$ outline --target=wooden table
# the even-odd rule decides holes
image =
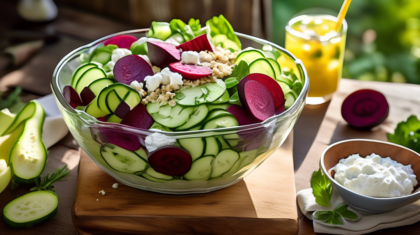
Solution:
[[[28,100],[51,93],[49,83],[54,68],[60,59],[72,49],[105,35],[116,32],[133,28],[128,25],[120,24],[107,19],[66,8],[59,7],[59,16],[57,20],[45,25],[35,25],[36,28],[42,27],[54,29],[60,34],[61,40],[57,43],[45,47],[26,64],[16,69],[8,69],[0,72],[0,90],[10,86],[20,85],[25,89],[24,96]],[[318,168],[319,153],[329,144],[344,138],[351,138],[360,137],[361,133],[349,129],[339,115],[340,102],[334,99],[332,102],[317,106],[307,106],[304,110],[294,129],[294,144],[293,148],[296,183],[296,191],[309,187],[310,173]],[[47,166],[50,171],[55,167],[66,161],[72,171],[66,182],[58,182],[55,187],[60,198],[60,211],[53,219],[30,230],[30,234],[77,234],[71,219],[71,208],[73,204],[77,177],[77,166],[79,158],[77,152],[77,146],[70,135],[50,149],[50,159]],[[341,84],[339,95],[344,96],[344,94],[361,85],[367,87],[380,90],[386,93],[391,105],[390,118],[372,135],[368,134],[365,138],[384,139],[384,133],[392,131],[398,121],[405,119],[411,114],[420,115],[419,109],[420,105],[419,98],[420,86],[401,84],[362,82],[344,79]],[[0,0],[0,35],[8,30],[23,26],[16,16],[15,1],[8,1]],[[400,228],[381,231],[374,234],[393,234],[397,232],[407,234],[418,234],[420,223]],[[17,191],[0,194],[0,209],[17,194],[25,192],[26,188],[21,188]],[[28,234],[28,230],[17,230],[9,228],[0,218],[0,234]],[[311,222],[303,217],[300,217],[300,234],[312,234]],[[0,50],[6,45],[0,36]],[[324,119],[329,106],[331,115]]]

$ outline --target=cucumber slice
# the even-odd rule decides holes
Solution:
[[[159,102],[155,102],[155,103],[150,102],[146,105],[148,106],[146,107],[149,114],[158,113],[160,109],[160,105]]]
[[[76,86],[75,90],[76,90],[79,95],[83,89],[94,81],[101,78],[106,78],[107,76],[104,70],[100,68],[96,67],[89,69],[81,75],[76,84]]]
[[[16,130],[21,124],[33,116],[37,107],[35,102],[30,102],[21,110],[13,120],[13,121],[9,126],[4,132],[1,136],[4,136],[10,134]],[[4,123],[1,124],[4,125]]]
[[[237,134],[227,134],[229,135],[225,135],[222,137],[226,140],[228,140],[241,139],[241,137]]]
[[[285,109],[287,109],[291,107],[294,103],[297,98],[297,94],[292,90],[290,92],[285,95],[286,102],[285,103]]]
[[[146,151],[142,148],[141,148],[137,150],[136,149],[135,153],[140,156],[140,157],[146,161],[147,161],[148,157]]]
[[[254,49],[250,49],[248,50],[244,50],[238,55],[236,60],[235,63],[236,65],[240,64],[238,63],[243,60],[249,64],[250,64],[254,61],[260,58],[265,58],[265,56],[261,51]]]
[[[202,138],[188,138],[186,139],[178,139],[178,141],[183,148],[187,150],[190,154],[192,158],[192,162],[193,161],[199,158],[204,154],[206,147],[206,143],[204,139]]]
[[[192,163],[192,165],[190,171],[185,174],[184,178],[188,180],[208,180],[210,177],[212,169],[212,163],[215,157],[211,156],[205,156],[201,158]]]
[[[232,104],[208,104],[209,111],[216,110],[227,110],[227,108]]]
[[[221,147],[221,150],[228,149],[230,148],[229,144],[226,141],[223,137],[224,136],[215,136],[216,139],[218,143]]]
[[[151,176],[147,174],[142,174],[141,176],[147,179],[148,180],[153,181],[151,182],[165,183],[166,181],[167,180],[158,179]]]
[[[203,104],[202,105],[196,106],[193,111],[192,114],[187,122],[183,125],[175,129],[178,131],[186,130],[194,126],[195,126],[201,122],[205,119],[208,113],[208,109],[207,105]]]
[[[282,89],[283,93],[286,94],[292,91],[289,86],[289,85],[284,82],[276,80],[278,81],[278,83]]]
[[[204,155],[207,156],[207,155],[211,155],[215,156],[222,150],[222,146],[219,140],[218,142],[217,139],[214,137],[205,137],[205,142],[206,142]]]
[[[129,151],[112,144],[107,143],[101,147],[100,151],[101,155],[110,167],[117,171],[127,173],[135,173],[145,171],[148,165],[147,162],[143,160],[143,158],[138,155],[134,152]]]
[[[24,227],[31,227],[42,222],[47,220],[52,217],[57,213],[58,207],[58,196],[54,192],[50,191],[34,191],[36,192],[31,192],[15,199],[6,205],[3,211],[4,218],[6,223],[13,227],[17,228]]]
[[[116,115],[114,114],[112,114],[107,120],[107,122],[114,123],[121,123],[122,121],[122,119]]]
[[[74,72],[72,76],[72,80],[71,85],[73,88],[76,88],[76,85],[78,81],[82,75],[83,74],[89,69],[98,67],[98,65],[93,63],[87,63],[79,66]]]
[[[232,114],[226,111],[222,110],[215,110],[211,112],[210,112],[208,116],[204,119],[203,123],[206,123],[216,118],[222,117],[225,116],[232,116]]]
[[[11,179],[11,174],[10,167],[8,167],[6,160],[2,159],[0,159],[0,193],[7,187]]]
[[[154,130],[152,129],[158,130],[170,132],[174,132],[172,130],[156,122],[154,122],[150,128],[148,129],[150,130]]]
[[[99,110],[97,99],[99,97],[95,97],[89,105],[87,105],[84,111],[88,114],[96,118],[101,117],[103,117],[107,115],[108,113],[103,112],[100,108]]]
[[[215,178],[220,176],[229,171],[239,158],[239,154],[235,151],[230,149],[225,149],[227,150],[222,150],[216,157],[212,163],[212,167],[211,178]]]
[[[169,105],[163,105],[165,106],[161,106],[158,113],[159,113],[160,116],[165,117],[165,118],[170,116],[171,111],[172,107]]]
[[[233,148],[237,146],[237,144],[242,140],[240,139],[230,139],[226,140],[230,147]]]
[[[141,98],[138,92],[132,88],[124,84],[118,83],[109,86],[105,88],[101,91],[97,97],[97,105],[100,110],[106,114],[110,114],[111,113],[107,106],[107,96],[111,91],[115,91],[118,96],[122,98],[129,106],[132,109],[136,106],[141,102]]]
[[[228,102],[230,97],[228,91],[226,90],[222,96],[218,99],[212,102],[212,104],[220,104]]]
[[[258,73],[265,74],[269,76],[274,79],[276,79],[276,75],[274,70],[270,62],[265,58],[261,58],[252,62],[249,67],[250,71],[250,74],[254,73]]]
[[[178,91],[176,93],[175,99],[178,104],[184,106],[195,106],[201,104],[214,102],[218,99],[224,94],[226,90],[226,86],[223,80],[217,79],[216,83],[208,83],[194,87],[185,86]]]
[[[165,126],[169,128],[175,128],[185,124],[192,113],[194,109],[193,107],[188,107],[184,108],[179,105],[175,105],[175,106],[171,108],[171,113],[169,117],[164,117],[160,115],[158,114],[160,113],[152,113],[151,115],[154,120],[164,126]]]
[[[200,130],[201,128],[201,126],[199,125],[196,126],[189,129],[183,131],[191,131]]]
[[[267,61],[271,64],[273,69],[274,69],[275,74],[275,78],[277,78],[281,76],[281,68],[279,64],[276,60],[271,58],[267,58]]]
[[[122,101],[121,97],[117,94],[115,90],[113,90],[107,94],[106,100],[106,104],[107,108],[110,113],[114,113],[117,108]]]
[[[118,46],[114,45],[110,44],[112,45],[103,46],[105,45],[101,44],[91,53],[90,57],[90,61],[96,62],[101,64],[104,65],[110,61],[111,60],[112,52],[113,50],[118,48]]]
[[[213,129],[230,127],[237,126],[239,125],[237,120],[236,119],[233,115],[228,115],[230,116],[224,116],[212,119],[212,120],[204,124],[203,129]]]
[[[102,78],[94,81],[88,86],[91,91],[96,95],[94,96],[98,96],[101,91],[106,87],[111,85],[115,83],[110,79],[106,78]]]
[[[164,180],[171,180],[174,178],[171,176],[167,175],[157,172],[151,167],[149,167],[146,172],[146,174],[147,174],[153,177],[154,178]]]
[[[241,162],[240,168],[242,169],[244,167],[248,165],[254,161],[258,155],[258,153],[257,149],[253,149],[255,150],[246,151],[238,153],[240,154]]]
[[[168,36],[168,39],[172,39],[171,38],[175,40],[176,41],[181,44],[185,42],[183,35],[180,33],[176,33],[172,34],[169,38]]]
[[[42,130],[45,117],[45,113],[43,107],[36,101],[32,101],[27,105],[35,104],[35,110],[32,116],[24,122],[23,131],[10,153],[10,161],[9,163],[13,179],[17,183],[32,183],[40,175],[46,166],[47,156],[47,151],[42,140]],[[33,111],[31,108],[27,109],[25,105],[21,112],[28,112]]]
[[[148,55],[147,41],[140,44],[139,45],[139,41],[135,41],[135,42],[131,44],[130,49],[132,53],[132,54],[137,55]]]
[[[172,33],[169,23],[165,22],[159,22],[153,21],[151,25],[150,29],[148,32],[147,37],[155,38],[160,39],[164,41],[169,37]]]

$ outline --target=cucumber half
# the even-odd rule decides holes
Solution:
[[[113,113],[108,108],[110,104],[109,102],[117,102],[122,103],[118,101],[120,100],[115,100],[113,99],[112,101],[107,99],[109,92],[110,94],[113,90],[121,99],[121,100],[126,102],[130,108],[131,110],[141,102],[141,98],[138,92],[129,86],[120,83],[116,83],[108,86],[101,91],[97,97],[97,105],[98,107],[103,113],[108,114]]]
[[[88,69],[98,67],[98,65],[94,63],[85,63],[87,64],[83,64],[78,67],[73,74],[72,79],[71,86],[74,88],[76,88],[76,85],[78,81],[84,72],[86,72]]]
[[[10,125],[4,132],[2,135],[3,136],[10,134],[15,131],[17,127],[18,127],[25,121],[33,116],[35,112],[36,106],[37,105],[33,102],[30,102],[21,110],[13,120],[13,121]]]
[[[111,168],[115,169],[114,170],[126,173],[137,173],[146,170],[148,165],[146,161],[140,156],[134,152],[129,151],[112,144],[107,143],[101,147],[100,151],[103,158]]]
[[[235,151],[230,149],[226,149],[226,150],[221,151],[216,157],[212,164],[212,169],[211,178],[215,178],[220,176],[229,171],[232,167],[238,160],[239,158],[239,154]]]
[[[188,180],[208,180],[210,177],[212,170],[212,162],[214,161],[214,157],[212,156],[205,156],[201,158],[192,163],[192,165],[190,171],[185,174],[184,178]]]
[[[20,227],[31,227],[44,221],[54,216],[58,209],[58,196],[54,192],[50,191],[36,191],[24,195],[14,200],[7,204],[3,210],[4,219],[6,223],[13,227],[19,228]]]
[[[102,68],[94,67],[93,68],[89,68],[86,72],[84,72],[78,80],[75,86],[76,87],[75,90],[76,90],[79,95],[83,89],[94,81],[99,79],[102,78],[106,78],[107,76],[105,72]]]
[[[42,130],[45,117],[45,113],[41,105],[36,101],[31,101],[21,111],[22,115],[30,115],[25,112],[32,112],[33,108],[25,108],[31,105],[35,104],[35,111],[31,117],[25,121],[23,131],[10,153],[10,160],[9,164],[11,169],[13,179],[17,183],[31,183],[42,173],[46,165],[47,157],[47,151],[42,140]]]

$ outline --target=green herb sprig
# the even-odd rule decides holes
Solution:
[[[317,170],[319,171],[314,171],[313,173],[310,181],[313,192],[313,194],[316,200],[316,203],[320,205],[325,207],[329,207],[332,194],[332,185],[327,176],[322,173],[321,169]]]
[[[312,215],[313,219],[324,223],[336,225],[344,225],[344,219],[353,220],[351,221],[356,221],[360,218],[357,214],[352,211],[348,210],[348,205],[342,204],[329,211],[322,211],[324,210],[315,211]]]
[[[29,190],[31,191],[44,191],[42,190],[56,191],[52,188],[54,188],[53,183],[62,179],[70,173],[70,171],[71,170],[67,169],[67,165],[62,166],[64,167],[58,168],[56,172],[50,175],[51,174],[47,174],[42,180],[41,177],[38,177],[35,182],[36,184],[37,185]]]
[[[387,135],[390,142],[402,145],[415,151],[419,153],[420,153],[420,122],[416,116],[412,115],[406,120],[408,121],[399,122],[393,134],[388,133]]]

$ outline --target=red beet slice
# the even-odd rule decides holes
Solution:
[[[73,87],[69,86],[65,86],[63,89],[63,95],[65,99],[69,104],[72,108],[76,108],[79,106],[83,105],[83,104],[77,92]]]
[[[124,118],[130,111],[130,106],[124,101],[122,101],[117,107],[114,112],[114,114],[118,117],[122,119],[124,119]]]
[[[86,106],[96,97],[95,95],[89,87],[85,87],[81,92],[80,95],[83,105]]]
[[[182,64],[181,62],[177,62],[175,63],[171,63],[169,66],[170,70],[177,73],[181,74],[183,78],[187,79],[194,80],[211,75],[212,73],[212,69],[208,67],[199,66],[193,65]]]
[[[148,157],[148,161],[151,167],[156,171],[166,175],[175,176],[181,176],[185,174],[190,170],[192,163],[192,158],[190,154],[185,150],[179,147],[173,146],[167,146],[160,148],[155,151]]]
[[[148,129],[151,127],[154,122],[153,118],[151,116],[148,112],[145,105],[141,104],[139,104],[131,110],[123,119],[121,123],[129,126],[136,127],[142,129]]]
[[[389,111],[389,105],[384,95],[377,91],[369,89],[363,89],[354,92],[347,97],[344,101],[341,108],[341,113],[343,118],[347,121],[349,125],[357,129],[369,129],[374,127],[380,124],[388,117]]]
[[[108,120],[108,116],[104,116],[102,117],[98,117],[97,120],[99,121],[106,122]]]
[[[181,51],[178,49],[172,44],[162,42],[154,41],[149,41],[148,43],[147,41],[148,51],[148,56],[152,64],[153,65],[162,68],[168,67],[170,63],[176,62],[181,60]]]
[[[259,123],[260,121],[251,115],[244,109],[240,106],[236,105],[232,105],[227,108],[227,110],[228,112],[235,116],[240,126],[241,125],[246,125],[250,124]]]
[[[149,63],[139,56],[135,55],[128,55],[118,60],[115,66],[113,71],[115,79],[119,82],[125,84],[130,85],[132,81],[136,80],[140,83],[143,82],[145,77],[150,75],[150,76],[154,75],[152,68]]]
[[[238,92],[241,103],[248,112],[253,116],[260,121],[263,121],[275,114],[275,107],[274,103],[273,98],[269,90],[262,84],[258,81],[244,78],[238,85]]]
[[[99,136],[94,136],[98,142],[103,143],[110,143],[125,149],[129,151],[134,151],[138,150],[141,146],[140,141],[138,136],[133,134],[128,133],[125,131],[113,128],[101,127],[98,128],[99,132]]]
[[[191,40],[181,44],[176,47],[176,48],[181,49],[184,51],[194,51],[198,52],[207,50],[208,51],[213,52],[215,51],[214,47],[210,41],[206,33]]]
[[[284,94],[281,87],[280,86],[275,80],[268,76],[264,74],[256,73],[252,73],[254,74],[250,74],[243,79],[246,79],[253,80],[257,81],[266,87],[270,92],[273,98],[274,103],[275,107],[275,113],[276,115],[284,111],[285,109],[284,104],[285,106],[285,99]]]
[[[136,41],[137,41],[137,38],[133,36],[127,35],[120,35],[113,37],[105,41],[104,44],[106,46],[112,44],[118,46],[119,48],[123,48],[130,49],[131,44]]]

